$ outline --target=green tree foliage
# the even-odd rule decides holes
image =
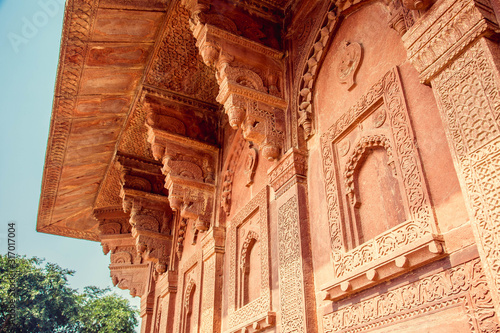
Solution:
[[[8,332],[25,333],[54,333],[61,332],[70,333],[117,332],[132,333],[137,325],[137,312],[126,299],[110,292],[109,288],[103,289],[96,287],[86,287],[81,294],[68,286],[68,276],[74,275],[74,271],[64,269],[53,263],[44,263],[43,259],[22,257],[10,258],[0,254],[0,333]]]

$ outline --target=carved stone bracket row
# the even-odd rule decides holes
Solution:
[[[242,128],[244,138],[258,145],[264,157],[269,160],[276,160],[279,156],[284,142],[284,110],[287,106],[287,102],[283,99],[282,86],[283,64],[282,60],[283,54],[277,50],[237,35],[230,25],[226,25],[224,29],[212,24],[211,16],[206,14],[210,10],[210,6],[195,0],[191,1],[185,0],[184,4],[192,13],[190,24],[201,55],[206,65],[216,68],[216,78],[220,89],[216,100],[222,104],[229,119],[229,125],[235,129]]]

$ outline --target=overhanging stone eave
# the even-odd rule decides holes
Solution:
[[[92,216],[92,209],[110,165],[114,159],[120,137],[126,126],[127,120],[136,100],[157,39],[157,33],[160,32],[165,12],[155,14],[154,19],[155,38],[148,41],[139,40],[128,42],[108,40],[104,41],[102,36],[95,37],[93,33],[100,8],[77,0],[67,2],[65,9],[53,103],[44,164],[36,227],[36,231],[45,233],[95,241],[99,241],[98,223]],[[103,64],[97,65],[88,63],[89,55],[93,46],[99,49],[100,45],[115,46],[117,50],[125,44],[131,48],[146,49],[146,55],[134,63],[120,66]],[[118,113],[106,112],[96,112],[90,116],[75,111],[80,104],[76,104],[82,99],[86,102],[106,98],[113,100],[126,100],[125,106]],[[102,92],[92,93],[92,79],[102,79],[88,74],[91,71],[107,71],[109,77],[115,72],[124,73],[126,89],[105,86]],[[139,21],[145,15],[151,15],[151,11],[135,11]],[[81,160],[86,161],[81,165],[76,164]],[[151,22],[151,16],[145,17]],[[104,7],[103,11],[110,11]]]

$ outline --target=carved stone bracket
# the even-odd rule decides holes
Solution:
[[[170,206],[174,211],[179,211],[181,218],[194,220],[197,230],[206,231],[210,227],[213,209],[215,189],[215,173],[218,154],[218,147],[159,129],[153,126],[149,126],[149,136],[148,140],[152,145],[154,157],[163,163],[162,172],[165,177],[165,187],[169,191],[168,195]]]
[[[160,165],[151,161],[146,161],[121,155],[117,156],[117,164],[121,172],[121,191],[120,196],[123,200],[123,208],[125,212],[130,213],[130,218],[129,222],[132,227],[132,235],[135,240],[136,251],[143,256],[145,260],[154,261],[156,270],[160,274],[166,272],[170,257],[172,238],[171,234],[172,224],[172,212],[169,207],[167,198],[163,184]]]
[[[283,54],[275,49],[237,35],[231,24],[225,24],[224,29],[211,24],[210,16],[203,13],[209,11],[210,6],[202,4],[198,1],[183,1],[192,12],[191,27],[203,60],[208,65],[216,68],[216,78],[220,88],[217,101],[224,105],[225,111],[229,118],[229,125],[235,129],[242,127],[244,138],[258,145],[266,159],[273,160],[278,158],[283,145],[284,135],[284,110],[287,106],[287,102],[283,99],[282,86],[283,64],[282,60]]]
[[[141,296],[145,293],[147,277],[149,271],[148,264],[144,262],[142,256],[136,251],[135,244],[135,240],[132,236],[131,231],[131,226],[129,222],[130,215],[123,211],[122,207],[111,207],[94,209],[93,216],[99,223],[100,239],[104,254],[110,253],[110,273],[113,284],[121,289],[129,289],[132,296]]]
[[[144,262],[140,254],[137,253],[135,246],[135,240],[130,233],[127,234],[101,235],[101,243],[104,249],[108,249],[111,251],[110,258],[110,274],[113,284],[121,289],[129,289],[131,296],[141,296],[145,293],[149,270],[148,263]]]

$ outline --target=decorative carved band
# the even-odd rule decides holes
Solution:
[[[39,231],[65,236],[98,241],[98,236],[91,231],[77,231],[61,226],[49,225],[52,221],[52,213],[55,205],[59,182],[63,168],[64,158],[71,127],[71,117],[76,101],[76,97],[80,83],[80,78],[86,58],[88,47],[86,42],[89,36],[97,8],[98,0],[74,0],[68,2],[66,6],[62,36],[60,56],[60,64],[58,70],[52,117],[51,121],[49,138],[51,138],[47,146],[38,220]]]
[[[338,21],[338,17],[336,13],[336,8],[333,4],[332,6],[323,19],[323,23],[316,35],[315,40],[309,52],[310,56],[306,62],[303,69],[303,75],[300,80],[299,87],[298,103],[299,107],[299,125],[303,127],[305,140],[314,134],[314,125],[313,94],[316,76],[326,53],[325,49],[332,38],[334,29]]]
[[[500,328],[497,317],[494,311],[493,301],[489,292],[482,266],[479,260],[475,260],[427,277],[399,288],[352,305],[347,306],[323,316],[323,326],[325,332],[353,333],[385,327],[396,324],[422,315],[429,316],[431,312],[439,316],[440,311],[460,305],[460,309],[464,309],[470,332],[498,332]]]
[[[298,197],[295,195],[279,208],[278,215],[278,242],[279,274],[281,322],[281,332],[286,333],[303,333],[308,332],[306,325],[303,270],[302,265],[301,240],[298,213]]]

